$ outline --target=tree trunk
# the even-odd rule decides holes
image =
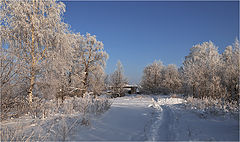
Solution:
[[[35,63],[34,59],[32,65],[31,70],[31,74],[30,87],[28,93],[29,100],[29,104],[32,105],[33,92],[32,94],[33,90],[33,89],[35,81]]]
[[[30,83],[30,87],[28,92],[29,102],[30,106],[32,106],[32,99],[33,93],[32,94],[33,90],[33,89],[35,78],[35,68],[36,62],[35,53],[35,49],[34,45],[35,41],[34,30],[34,23],[33,18],[34,14],[31,19],[32,21],[32,25],[31,30],[32,34],[31,37],[32,35],[31,48],[30,52],[32,59],[31,70],[30,72],[31,76]],[[34,6],[34,0],[33,1],[33,8]]]
[[[195,95],[195,86],[194,84],[192,89],[193,93],[193,97],[197,97]]]
[[[83,93],[84,95],[87,91],[88,85],[88,66],[86,66],[85,70],[84,83],[83,81],[84,89]]]

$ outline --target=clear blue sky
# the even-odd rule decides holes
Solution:
[[[219,47],[219,51],[222,52],[226,46],[232,44],[237,36],[239,38],[239,7],[238,2],[154,2],[75,2],[64,2],[66,5],[66,12],[64,16],[64,21],[71,25],[71,29],[75,32],[79,32],[84,35],[87,32],[96,35],[98,40],[100,40],[104,43],[104,47],[109,56],[109,60],[107,61],[106,72],[108,74],[113,72],[116,66],[117,60],[121,61],[124,67],[125,73],[131,83],[137,83],[141,79],[143,68],[155,60],[161,60],[165,65],[170,64],[176,64],[177,66],[181,66],[185,56],[189,54],[189,49],[194,45],[202,42],[211,40]]]

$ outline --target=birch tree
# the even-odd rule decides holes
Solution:
[[[79,34],[75,37],[77,38],[76,43],[74,47],[74,54],[73,52],[74,60],[73,71],[75,75],[79,78],[78,83],[78,88],[82,88],[83,90],[83,94],[86,92],[91,91],[91,87],[90,86],[94,84],[93,79],[90,78],[96,76],[96,72],[99,71],[101,72],[103,68],[104,70],[106,63],[107,58],[108,60],[108,55],[104,49],[103,44],[102,42],[97,40],[95,35],[91,36],[88,32],[85,36]]]
[[[50,0],[46,1],[40,0],[25,1],[1,1],[0,18],[1,34],[2,38],[6,40],[8,45],[12,45],[14,48],[18,49],[18,54],[25,58],[26,58],[29,69],[30,85],[29,84],[28,97],[29,103],[32,104],[33,90],[36,78],[36,66],[45,59],[46,52],[50,47],[55,48],[59,47],[54,47],[54,43],[60,42],[56,38],[57,36],[61,36],[62,32],[66,32],[66,25],[62,21],[62,15],[65,10],[65,5],[61,2],[55,2],[55,0]]]
[[[42,68],[40,69],[39,78],[37,82],[36,80],[36,84],[38,88],[40,93],[46,98],[63,97],[63,96],[69,94],[70,90],[72,89],[68,87],[73,87],[72,84],[72,70],[73,60],[72,56],[73,52],[73,48],[72,47],[74,43],[74,34],[70,33],[63,33],[60,37],[56,37],[59,42],[55,43],[55,44],[54,48],[49,47],[47,51],[45,57],[48,59],[41,62],[41,64]],[[55,47],[59,47],[57,51]]]

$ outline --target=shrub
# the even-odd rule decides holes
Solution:
[[[29,106],[28,102],[25,98],[21,96],[16,96],[18,97],[7,97],[1,98],[1,120],[3,120],[11,118],[17,118],[23,115],[24,114],[26,114],[29,110]]]
[[[192,109],[198,109],[204,112],[212,114],[227,113],[239,113],[239,106],[237,102],[237,101],[228,102],[223,99],[214,99],[210,97],[205,97],[201,99],[192,97],[188,97],[186,98],[187,102],[187,106]]]

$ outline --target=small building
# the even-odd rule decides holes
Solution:
[[[123,88],[128,90],[129,94],[137,94],[138,92],[138,86],[136,85],[125,85]]]

